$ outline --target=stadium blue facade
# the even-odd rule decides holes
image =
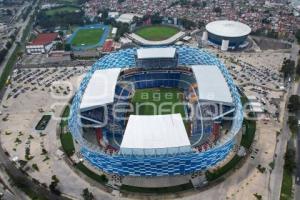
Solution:
[[[229,42],[229,47],[234,47],[238,48],[240,45],[244,44],[247,39],[248,35],[243,36],[239,37],[227,37],[216,35],[212,33],[208,32],[208,40],[213,43],[220,46],[222,45],[222,40],[228,40]]]
[[[136,67],[136,61],[135,57],[137,49],[126,49],[108,55],[102,58],[94,64],[83,80],[73,100],[69,122],[69,127],[74,138],[82,147],[81,152],[84,158],[94,166],[107,173],[123,176],[164,176],[183,175],[190,174],[197,171],[204,171],[215,165],[219,162],[225,159],[228,154],[232,151],[235,143],[235,137],[242,125],[243,117],[242,107],[240,97],[231,77],[226,68],[216,57],[202,50],[183,46],[178,47],[174,46],[177,50],[179,66],[202,65],[217,65],[223,74],[228,84],[233,98],[233,102],[236,109],[231,129],[222,142],[218,142],[214,148],[202,152],[176,153],[168,153],[164,155],[145,155],[141,156],[124,154],[120,153],[112,155],[107,154],[99,150],[98,146],[92,144],[88,142],[82,137],[79,116],[79,110],[81,99],[92,75],[97,70],[112,68],[132,68]]]

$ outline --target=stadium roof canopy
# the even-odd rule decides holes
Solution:
[[[128,23],[129,25],[132,21],[133,22],[134,17],[136,17],[141,18],[142,16],[142,15],[130,13],[126,13],[121,15],[120,14],[119,18],[116,19],[117,22]]]
[[[180,114],[171,114],[169,115],[130,115],[121,145],[121,152],[123,148],[140,149],[157,149],[161,148],[186,147],[188,146],[190,150],[190,142],[184,125],[183,120]]]
[[[219,68],[215,65],[193,65],[192,68],[197,81],[198,87],[199,100],[206,100],[210,101],[221,102],[230,104],[234,103],[227,83],[222,73]]]
[[[147,46],[154,46],[165,45],[169,45],[174,43],[185,36],[186,35],[185,32],[181,31],[179,31],[179,32],[169,38],[165,39],[166,40],[154,41],[148,40],[134,33],[132,33],[128,35],[130,39],[131,39],[137,43],[140,44]]]
[[[241,37],[250,34],[251,30],[251,28],[247,25],[237,21],[223,20],[218,20],[220,21],[215,21],[210,23],[206,25],[206,30],[212,34],[224,37]]]
[[[167,48],[142,48],[137,50],[137,58],[140,59],[146,59],[169,58],[174,58],[176,53],[176,48],[173,48],[169,47]]]
[[[111,69],[96,70],[92,76],[84,92],[81,103],[80,108],[81,111],[84,111],[92,109],[106,104],[111,103],[114,101],[115,89],[115,85],[116,87],[118,77],[121,69],[119,68],[109,68]]]

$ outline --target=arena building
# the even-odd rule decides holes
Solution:
[[[119,177],[112,179],[121,184],[142,187],[165,187],[184,184],[197,179],[204,182],[206,171],[225,162],[229,154],[233,153],[234,146],[238,145],[237,136],[242,125],[243,117],[242,107],[239,94],[225,66],[214,56],[202,50],[183,46],[179,47],[141,48],[127,49],[112,53],[102,58],[96,62],[83,80],[73,100],[69,122],[69,127],[74,138],[80,146],[80,152],[84,159],[101,172],[106,174],[110,177]]]
[[[240,22],[234,21],[225,20],[221,20],[219,21],[215,21],[210,23],[206,25],[206,30],[203,34],[203,36],[202,40],[203,40],[207,41],[213,45],[220,46],[222,50],[233,49],[243,48],[247,46],[248,45],[247,38],[248,36],[251,32],[251,28],[247,25]]]

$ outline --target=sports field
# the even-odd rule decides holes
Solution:
[[[158,41],[167,39],[179,32],[179,31],[177,28],[168,26],[158,25],[154,25],[156,26],[149,26],[143,27],[137,30],[135,33],[136,34],[144,38],[145,39],[152,41]]]
[[[132,100],[132,102],[134,109],[134,114],[139,115],[150,115],[169,114],[180,113],[184,119],[185,116],[184,105],[180,104],[183,102],[183,93],[179,90],[175,88],[159,88],[155,89],[151,88],[152,89],[142,89],[136,90]],[[176,105],[175,104],[179,103],[179,105],[174,106]]]
[[[74,46],[82,46],[95,45],[98,43],[99,43],[101,37],[102,37],[104,30],[101,28],[97,28],[93,29],[82,29],[78,30],[78,31],[73,39],[72,38],[71,45]]]
[[[64,7],[59,7],[47,10],[46,13],[46,15],[55,15],[59,13],[68,13],[77,12],[81,10],[77,7],[71,6],[62,6]]]

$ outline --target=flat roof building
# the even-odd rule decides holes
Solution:
[[[29,54],[42,54],[47,53],[50,51],[54,44],[56,39],[58,38],[58,33],[41,33],[33,40],[27,45],[26,46],[26,52]]]

